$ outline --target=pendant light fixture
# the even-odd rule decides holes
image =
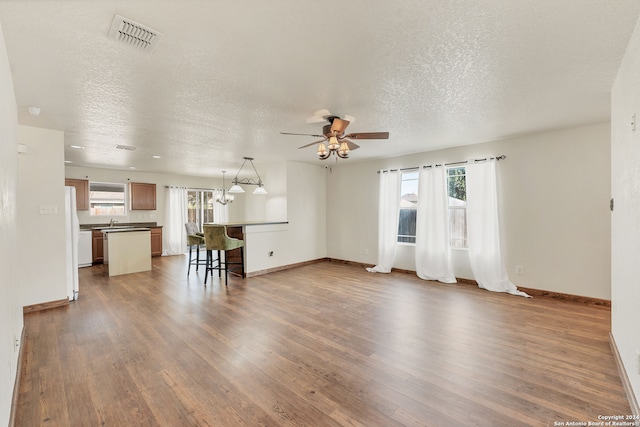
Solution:
[[[247,157],[243,157],[244,160],[233,181],[233,184],[228,191],[228,193],[244,193],[244,189],[239,185],[256,185],[257,187],[253,192],[253,194],[268,194],[266,190],[263,185],[262,181],[253,163],[253,158]],[[247,178],[241,179],[237,178],[248,159],[257,177],[257,181],[252,178]]]
[[[225,175],[226,171],[222,171],[223,177],[223,183],[222,194],[217,194],[215,197],[215,201],[221,204],[222,205],[226,205],[233,202],[235,196],[231,194],[228,194],[225,183]]]

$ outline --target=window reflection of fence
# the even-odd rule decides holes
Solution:
[[[187,214],[188,222],[193,222],[197,224],[200,230],[202,230],[202,224],[214,221],[214,213],[213,204],[214,202],[213,191],[207,190],[190,190],[188,193],[188,199]]]
[[[116,206],[94,205],[90,205],[90,215],[101,216],[124,216],[125,214],[124,206]]]
[[[414,207],[414,209],[400,209],[399,216],[398,236],[397,241],[404,243],[416,243],[416,217],[417,211]]]
[[[449,209],[450,233],[450,246],[454,248],[467,248],[467,232],[466,209],[467,208],[462,206],[458,207],[451,206]]]

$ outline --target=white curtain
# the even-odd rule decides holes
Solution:
[[[163,229],[163,240],[164,254],[169,255],[175,255],[184,254],[187,248],[185,223],[187,222],[187,189],[183,187],[169,187],[167,197],[167,223]]]
[[[525,293],[517,290],[516,286],[508,279],[501,252],[499,225],[497,190],[496,163],[495,159],[484,162],[472,163],[466,166],[467,217],[469,257],[474,277],[480,287],[491,291],[508,293],[521,296],[530,297]]]
[[[379,171],[379,196],[378,219],[378,264],[372,268],[367,268],[367,271],[374,272],[389,273],[391,271],[395,257],[397,239],[399,215],[401,171]]]
[[[215,198],[218,196],[222,197],[222,190],[213,190],[214,210],[214,223],[224,223],[228,222],[229,214],[229,207],[227,203],[227,205],[223,205],[217,202],[215,202]]]
[[[418,186],[418,200],[416,222],[416,235],[415,254],[416,274],[421,278],[427,280],[435,280],[445,283],[456,283],[452,265],[449,237],[448,196],[447,186],[445,167],[432,167],[430,168],[420,168]]]

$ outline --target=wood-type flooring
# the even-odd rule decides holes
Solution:
[[[16,424],[20,427],[47,426],[453,426],[552,426],[602,421],[598,417],[631,413],[609,344],[610,308],[540,297],[530,299],[486,291],[469,284],[446,284],[424,281],[408,273],[368,273],[362,267],[327,261],[245,279],[230,276],[228,287],[215,278],[203,287],[204,269],[186,276],[186,257],[154,257],[152,271],[113,277],[103,276],[101,266],[80,269],[80,298],[66,307],[27,314]]]

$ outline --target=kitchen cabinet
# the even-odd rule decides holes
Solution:
[[[100,264],[104,262],[104,239],[103,228],[92,230],[92,264]],[[150,227],[150,238],[151,256],[161,256],[163,251],[162,244],[162,226]]]
[[[92,230],[92,264],[99,264],[103,263],[104,256],[103,253],[103,234],[101,230]]]
[[[129,182],[130,210],[156,210],[156,184],[145,183]]]
[[[81,179],[75,179],[65,178],[65,186],[72,186],[76,188],[76,210],[89,210],[89,181]]]
[[[150,236],[150,228],[108,228],[101,229],[104,236],[104,273],[109,276],[113,276],[152,270]]]
[[[150,236],[151,240],[151,256],[162,256],[162,227],[152,227]]]

